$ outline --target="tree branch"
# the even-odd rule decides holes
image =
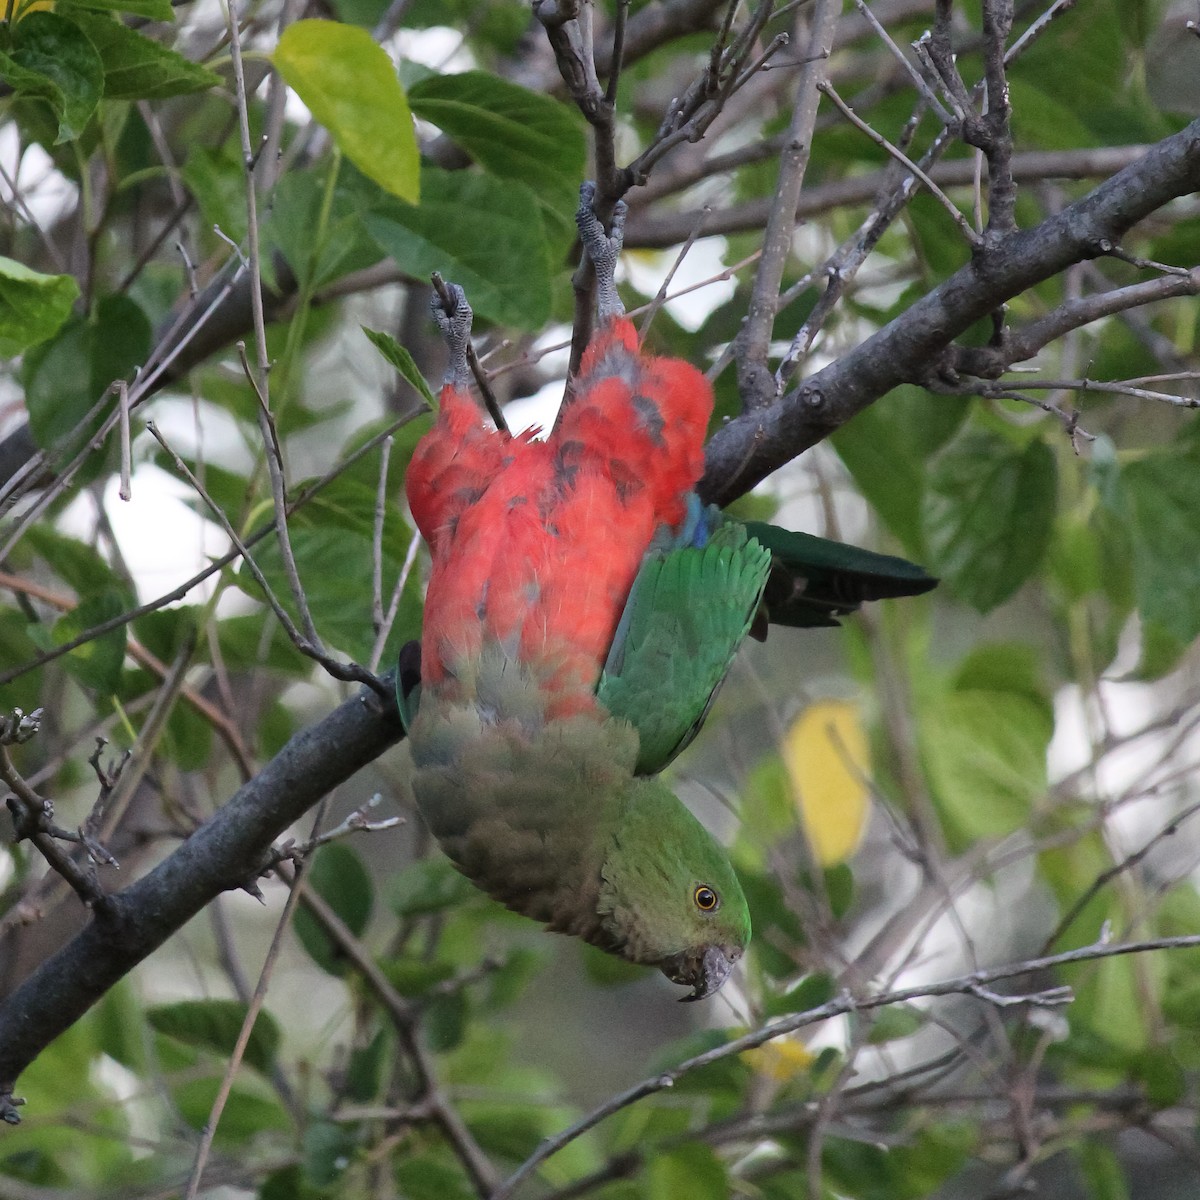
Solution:
[[[985,251],[871,337],[768,407],[735,417],[715,435],[708,447],[706,473],[698,489],[706,502],[727,504],[901,383],[927,380],[954,339],[1004,302],[1075,263],[1100,256],[1131,227],[1173,199],[1200,189],[1200,120],[1152,147],[1144,156],[1065,209],[1030,230],[1013,233]]]
[[[254,884],[274,839],[330,790],[399,741],[403,735],[394,707],[365,691],[353,696],[316,724],[295,735],[268,764],[154,870],[121,892],[111,894],[87,926],[0,1003],[0,1119],[14,1118],[10,1095],[20,1073],[51,1041],[78,1020],[104,993],[222,892]]]
[[[872,996],[856,997],[847,992],[819,1007],[775,1020],[754,1031],[692,1057],[654,1077],[648,1078],[617,1094],[560,1133],[544,1140],[518,1170],[493,1194],[491,1200],[508,1200],[545,1160],[608,1117],[653,1094],[671,1088],[683,1076],[695,1070],[757,1048],[782,1035],[841,1016],[931,997],[964,995],[1005,1007],[1013,1004],[1056,1005],[1067,1001],[1067,993],[1061,987],[1025,995],[996,994],[986,985],[1024,975],[1041,973],[1059,967],[1122,955],[1139,954],[1156,950],[1200,947],[1200,934],[1125,943],[1099,943],[1069,951],[978,971],[952,979],[882,992]]]

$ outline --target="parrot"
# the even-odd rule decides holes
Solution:
[[[413,792],[422,817],[457,870],[506,907],[629,961],[656,967],[697,1001],[720,990],[745,950],[751,934],[747,902],[727,853],[658,775],[695,737],[743,639],[762,632],[766,601],[777,624],[828,625],[866,599],[923,592],[936,583],[913,563],[729,518],[695,496],[714,393],[704,375],[688,362],[646,354],[614,284],[626,207],[618,201],[608,233],[594,211],[595,186],[585,182],[576,218],[582,245],[596,270],[598,325],[584,352],[572,392],[547,437],[490,427],[470,394],[468,358],[472,313],[462,288],[448,284],[448,305],[435,296],[431,309],[451,352],[434,424],[416,447],[404,480],[409,508],[432,554],[418,667],[402,653],[397,696],[413,755]]]

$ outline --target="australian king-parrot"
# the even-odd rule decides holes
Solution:
[[[511,909],[636,963],[655,965],[698,1000],[720,988],[748,944],[750,924],[745,898],[725,851],[656,775],[695,735],[739,645],[771,599],[771,618],[795,625],[827,624],[865,599],[925,591],[935,582],[911,563],[764,526],[742,525],[701,504],[695,494],[714,395],[704,375],[685,361],[647,356],[621,306],[614,280],[625,208],[618,203],[610,236],[593,211],[594,188],[585,183],[577,217],[583,248],[597,270],[599,323],[582,359],[573,395],[546,439],[494,429],[470,396],[467,356],[472,314],[461,290],[451,285],[452,312],[435,299],[434,312],[451,352],[437,419],[416,449],[405,480],[409,505],[432,555],[421,650],[419,705],[409,679],[400,695],[415,764],[414,793],[425,820],[458,870]]]

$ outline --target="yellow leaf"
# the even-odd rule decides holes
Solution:
[[[745,1051],[740,1056],[756,1073],[776,1082],[786,1082],[807,1071],[815,1057],[804,1043],[795,1038],[778,1038],[759,1047]]]
[[[782,754],[814,856],[821,866],[832,866],[844,861],[856,850],[863,834],[869,809],[867,783],[869,764],[867,740],[856,705],[843,701],[827,700],[810,705],[795,721],[785,737]]]
[[[308,19],[295,22],[284,31],[271,59],[289,86],[293,88],[317,120],[328,129],[339,148],[359,170],[390,193],[411,204],[419,204],[419,152],[407,97],[389,57],[365,29],[328,20]]]

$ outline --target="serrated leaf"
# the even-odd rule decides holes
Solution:
[[[396,369],[399,374],[417,390],[431,408],[437,409],[437,401],[409,351],[387,333],[370,329],[364,325],[359,327],[384,358]]]
[[[571,220],[586,162],[586,149],[583,127],[575,112],[559,101],[483,71],[475,70],[452,75],[431,75],[410,87],[409,101],[415,114],[442,130],[488,172],[497,177],[520,181],[531,189],[539,205],[557,217],[565,228],[573,229]]]
[[[366,30],[330,21],[305,19],[288,26],[271,58],[282,75],[320,123],[328,129],[340,149],[362,172],[390,193],[415,205],[420,197],[420,169],[419,154],[407,99],[390,59]]]
[[[148,1008],[145,1015],[152,1028],[188,1045],[206,1050],[225,1058],[232,1054],[247,1012],[247,1005],[240,1000],[208,999],[182,1001]],[[281,1039],[278,1024],[266,1010],[260,1010],[245,1049],[244,1062],[262,1072],[268,1071],[274,1061]]]
[[[0,73],[19,95],[34,96],[49,102],[58,121],[57,144],[79,137],[96,109],[104,90],[104,68],[96,47],[77,23],[53,12],[38,11],[28,14],[15,28],[9,53],[0,53]]]
[[[532,190],[523,184],[468,172],[449,172],[426,167],[420,207],[395,201],[382,204],[364,218],[367,230],[404,271],[423,280],[435,270],[464,287],[476,315],[527,330],[539,329],[550,317],[551,293],[549,246]]]
[[[931,560],[930,568],[954,594],[986,613],[1013,595],[1041,563],[1053,528],[1057,489],[1055,456],[1042,441],[1034,441],[1021,451],[1001,436],[986,432],[973,432],[952,442],[936,457],[929,474],[922,507],[922,524]]]
[[[29,347],[49,339],[59,330],[68,317],[79,294],[78,284],[71,275],[45,275],[32,270],[12,259],[0,256],[0,356],[10,357],[21,353]]]
[[[308,886],[321,896],[356,937],[365,931],[374,905],[374,892],[370,876],[355,850],[341,842],[331,842],[321,847],[315,855],[306,875]],[[341,975],[346,967],[345,962],[317,919],[302,907],[295,914],[294,927],[301,944],[318,965],[329,974]]]
[[[223,82],[219,75],[109,17],[81,12],[74,16],[95,47],[103,64],[105,98],[154,100],[204,91]]]

